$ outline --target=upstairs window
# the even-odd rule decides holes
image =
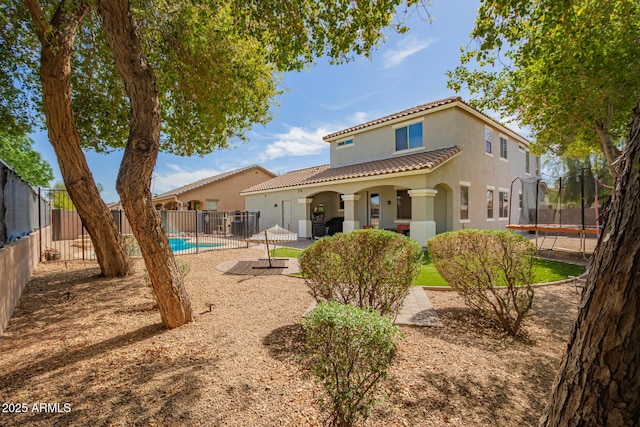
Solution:
[[[485,149],[486,153],[491,154],[492,154],[492,130],[488,128],[485,128]]]
[[[530,153],[527,151],[525,154],[525,170],[526,174],[530,174]]]
[[[353,144],[353,139],[349,139],[347,140],[338,142],[337,146],[340,147],[351,145]]]
[[[395,131],[395,147],[396,151],[399,151],[423,146],[422,137],[422,123],[416,123],[405,127],[397,128]]]
[[[504,159],[507,159],[507,139],[502,137],[500,137],[500,157]]]

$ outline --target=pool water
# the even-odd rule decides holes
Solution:
[[[169,243],[172,250],[174,252],[198,248],[213,248],[223,246],[219,243],[206,243],[198,242],[198,245],[194,242],[188,242],[186,238],[169,238]]]

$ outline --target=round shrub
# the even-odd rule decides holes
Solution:
[[[382,316],[377,312],[333,302],[321,303],[309,313],[304,322],[307,346],[312,355],[311,369],[318,382],[323,386],[326,396],[319,399],[320,407],[330,414],[330,426],[352,426],[367,419],[375,402],[375,395],[381,382],[385,377],[395,349],[398,330],[387,316]]]
[[[371,308],[385,315],[396,316],[420,269],[421,247],[416,241],[397,233],[381,230],[356,230],[349,233],[340,233],[319,240],[305,250],[300,259],[301,271],[316,301],[326,301],[333,300],[363,308]]]
[[[524,237],[510,231],[502,230],[474,230],[471,229],[441,234],[429,240],[427,244],[431,259],[440,274],[456,292],[462,296],[467,305],[511,335],[516,335],[525,317],[532,305],[534,292],[531,284],[533,280],[533,262],[536,251],[535,245]]]

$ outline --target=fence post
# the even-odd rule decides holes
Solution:
[[[38,226],[39,248],[39,259],[41,262],[42,258],[42,227],[41,212],[42,208],[41,189],[42,188],[38,187]]]
[[[199,232],[198,225],[198,209],[194,210],[195,214],[195,223],[196,241],[196,254],[200,253],[199,252],[199,246],[198,241],[199,237],[198,236]]]

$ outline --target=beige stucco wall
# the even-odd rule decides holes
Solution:
[[[33,234],[24,237],[0,249],[0,334],[2,334],[6,328],[17,304],[24,288],[30,279],[32,274],[39,262],[40,232],[34,232]],[[42,230],[42,237],[51,235],[49,226]],[[47,243],[43,242],[43,248]]]
[[[246,196],[247,210],[261,212],[261,229],[282,223],[282,200],[288,200],[291,207],[292,231],[299,232],[299,220],[310,219],[306,207],[311,211],[319,203],[325,203],[325,220],[345,214],[334,209],[340,194],[355,194],[361,196],[356,203],[356,220],[361,227],[368,224],[368,200],[370,192],[380,194],[382,228],[392,228],[404,221],[396,219],[396,195],[398,190],[409,189],[434,189],[438,191],[434,197],[412,197],[413,212],[430,221],[435,219],[437,232],[456,230],[464,228],[503,228],[509,223],[508,218],[499,218],[498,211],[499,191],[510,192],[511,182],[517,177],[526,177],[525,162],[526,143],[496,124],[460,108],[454,107],[427,114],[422,120],[424,148],[428,150],[456,145],[462,148],[462,152],[431,172],[411,172],[281,190]],[[336,142],[331,143],[331,165],[335,167],[394,157],[395,143],[395,129],[390,125],[354,135],[354,144],[338,148]],[[460,220],[460,183],[469,183],[469,220]],[[494,188],[494,219],[487,219],[486,196],[488,187]],[[485,130],[487,126],[493,130],[493,156],[485,153]],[[501,134],[508,139],[507,160],[501,159],[499,138]],[[530,156],[530,176],[534,177],[536,169],[536,156]],[[512,196],[517,207],[518,195],[516,190]],[[310,205],[297,201],[312,198]],[[431,214],[426,212],[433,204],[435,212]],[[523,152],[517,148],[523,144]],[[416,122],[414,118],[405,123]]]
[[[186,210],[188,202],[193,200],[197,200],[201,202],[201,210],[207,210],[207,200],[218,200],[218,211],[245,211],[245,197],[240,195],[240,191],[258,184],[274,177],[259,168],[253,168],[233,175],[229,177],[195,189],[186,192],[177,196],[178,200],[182,202],[183,207],[178,209]],[[153,201],[154,205],[158,203],[166,203],[175,199],[172,197],[165,199],[158,198]]]

